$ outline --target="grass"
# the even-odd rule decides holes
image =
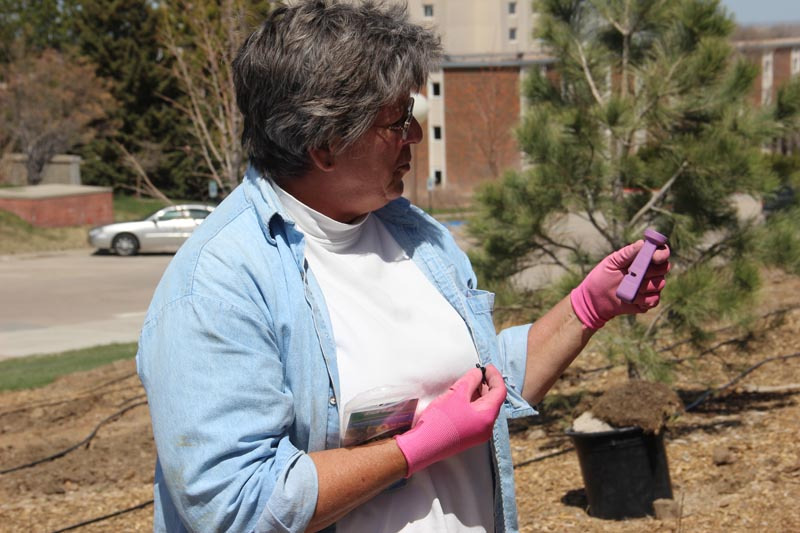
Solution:
[[[0,362],[0,391],[5,391],[35,388],[50,384],[58,377],[71,373],[88,370],[123,359],[129,359],[135,356],[137,348],[137,343],[111,344],[53,354],[37,355],[10,359]]]
[[[114,220],[117,222],[140,220],[145,218],[167,205],[160,200],[149,198],[136,198],[132,196],[120,195],[115,195],[113,201]],[[174,203],[184,203],[179,200]]]
[[[42,228],[36,227],[19,217],[9,212],[0,210],[0,255],[64,250],[88,247],[87,238],[88,226],[84,226],[57,228]]]

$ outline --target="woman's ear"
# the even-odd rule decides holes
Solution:
[[[329,172],[333,170],[335,165],[335,158],[330,147],[322,147],[320,148],[313,148],[309,149],[309,156],[316,167],[323,172]]]

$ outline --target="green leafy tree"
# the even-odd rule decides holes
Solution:
[[[44,165],[56,154],[88,141],[102,131],[103,119],[114,107],[114,101],[107,89],[105,81],[94,74],[94,66],[84,60],[72,60],[55,50],[46,50],[36,57],[24,57],[6,65],[2,69],[4,84],[0,91],[0,143],[20,151],[27,155],[26,167],[28,183],[34,185],[39,183]]]
[[[716,0],[542,0],[534,3],[540,15],[537,31],[556,58],[555,77],[532,71],[524,88],[529,106],[518,130],[518,139],[531,164],[527,170],[507,173],[501,182],[487,185],[478,195],[479,214],[469,228],[483,245],[472,255],[481,277],[519,305],[519,285],[509,281],[514,275],[540,262],[556,264],[565,276],[548,291],[527,291],[525,304],[541,310],[575,286],[600,257],[640,237],[647,226],[669,235],[673,267],[660,307],[644,316],[614,321],[598,336],[611,356],[625,358],[631,376],[666,377],[668,369],[655,350],[658,338],[666,332],[688,334],[698,342],[708,337],[708,326],[719,319],[736,319],[749,309],[759,285],[759,244],[764,228],[737,215],[734,199],[737,193],[757,194],[774,186],[776,178],[761,151],[766,142],[781,135],[797,114],[796,101],[786,98],[782,107],[757,110],[747,106],[747,97],[757,69],[731,51],[728,37],[735,25]],[[563,227],[572,220],[583,220],[596,235],[590,242],[580,242]]]

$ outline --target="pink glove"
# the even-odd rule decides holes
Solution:
[[[415,428],[394,437],[408,464],[407,477],[432,464],[486,441],[491,437],[493,425],[507,392],[502,376],[494,366],[488,365],[486,369],[486,379],[488,384],[482,384],[483,373],[477,368],[471,370],[454,383],[447,391],[433,400],[421,414]]]
[[[617,315],[640,313],[658,305],[661,291],[665,284],[665,274],[671,269],[668,260],[670,253],[667,246],[656,250],[637,295],[632,303],[625,303],[615,296],[616,290],[634,259],[638,251],[642,248],[644,241],[640,240],[611,254],[601,261],[570,294],[573,310],[584,326],[590,329],[599,329],[609,320]]]

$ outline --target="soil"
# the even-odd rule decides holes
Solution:
[[[589,516],[577,457],[565,432],[580,406],[627,379],[625,367],[607,368],[607,359],[589,348],[556,384],[539,416],[511,423],[511,428],[521,532],[587,531],[592,532],[800,532],[800,515],[795,506],[800,497],[800,356],[800,279],[772,272],[754,330],[724,329],[706,349],[681,343],[663,354],[675,360],[677,380],[671,386],[688,405],[710,388],[722,386],[761,361],[768,360],[732,385],[672,421],[664,435],[677,513],[671,517],[611,521]],[[152,531],[152,485],[155,454],[146,404],[132,361],[122,361],[90,371],[66,376],[49,386],[34,390],[0,393],[0,472],[32,463],[93,438],[60,457],[0,475],[0,532],[54,532],[84,521],[130,509],[134,510],[75,529],[81,532]]]
[[[616,428],[635,426],[642,428],[645,432],[657,434],[661,432],[667,423],[671,419],[682,411],[683,405],[680,398],[675,391],[666,385],[640,380],[630,380],[612,387],[601,395],[590,407],[594,416]]]

